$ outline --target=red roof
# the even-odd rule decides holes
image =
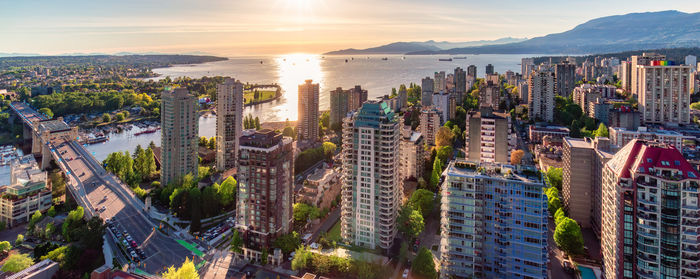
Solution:
[[[685,159],[678,149],[666,144],[655,142],[649,142],[641,140],[633,140],[624,147],[610,160],[609,165],[621,177],[626,178],[630,178],[630,170],[637,172],[649,173],[649,168],[669,169],[682,171],[682,175],[683,179],[693,178],[694,179],[700,178],[697,172]],[[695,177],[687,175],[691,172]]]

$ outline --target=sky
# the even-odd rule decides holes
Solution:
[[[497,1],[471,0],[197,0],[0,0],[0,53],[37,53],[41,54],[147,52],[172,53],[205,53],[228,56],[241,56],[291,53],[299,52],[318,53],[347,48],[366,48],[397,41],[418,41],[433,40],[453,42],[496,39],[504,37],[530,38],[565,31],[594,18],[636,12],[675,10],[686,12],[700,12],[700,0],[501,0]]]

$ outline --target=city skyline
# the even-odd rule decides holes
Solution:
[[[349,3],[338,1],[304,0],[275,0],[256,3],[235,1],[209,1],[205,4],[194,1],[173,1],[166,3],[156,1],[140,2],[132,1],[113,3],[74,0],[58,4],[49,1],[8,3],[9,8],[0,13],[6,22],[0,29],[9,43],[0,48],[0,53],[31,53],[46,54],[143,52],[174,53],[205,53],[228,56],[243,56],[302,52],[317,53],[347,48],[365,48],[398,41],[421,41],[432,40],[453,42],[496,39],[506,37],[535,37],[565,31],[596,17],[648,11],[675,10],[690,12],[700,10],[700,4],[686,1],[673,1],[661,3],[622,1],[597,6],[595,2],[576,3],[539,0],[535,3],[512,1],[504,3],[445,1],[434,3],[422,3],[418,1],[356,1]],[[36,10],[37,5],[44,7]]]

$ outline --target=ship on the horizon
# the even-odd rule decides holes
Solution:
[[[448,62],[452,61],[452,58],[439,58],[438,61],[443,61]]]

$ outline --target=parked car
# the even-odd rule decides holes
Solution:
[[[408,278],[409,270],[410,269],[405,269],[403,272],[402,278]]]

